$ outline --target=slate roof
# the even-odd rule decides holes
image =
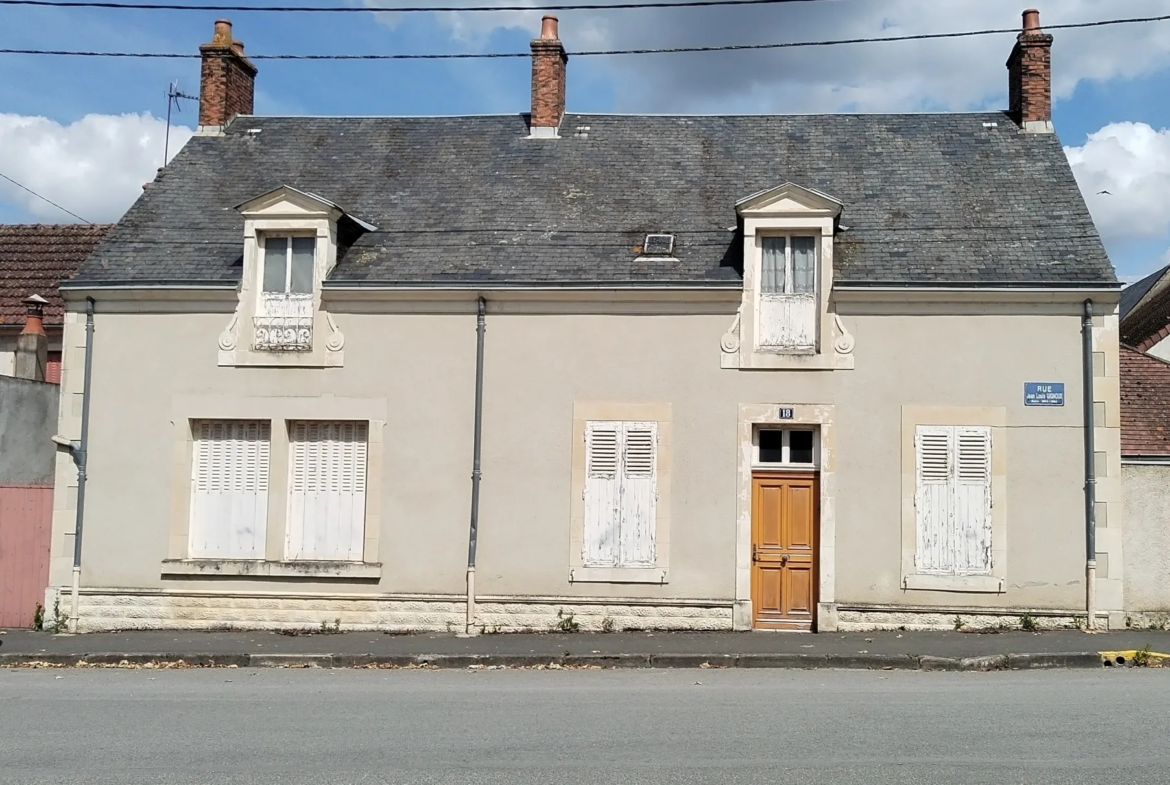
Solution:
[[[835,257],[838,283],[1064,285],[1112,284],[1117,281],[1056,135],[1024,134],[1003,113],[963,114],[768,116],[658,116],[566,115],[559,140],[529,139],[524,115],[432,118],[236,118],[223,137],[194,137],[124,217],[79,275],[78,283],[236,283],[241,275],[242,219],[232,207],[285,184],[330,199],[380,230],[363,235],[343,251],[328,285],[422,285],[482,287],[516,285],[741,285],[742,239],[737,230],[736,200],[788,181],[829,194],[845,204]],[[636,260],[646,233],[674,233],[676,260]]]
[[[1147,456],[1170,456],[1170,364],[1128,346],[1121,346],[1120,353],[1121,434],[1122,455]]]
[[[63,319],[63,303],[57,287],[60,282],[73,276],[112,226],[106,225],[65,224],[49,225],[0,225],[0,327],[23,326],[27,308],[21,301],[33,294],[38,294],[50,301],[45,311],[45,325],[61,325]]]
[[[1119,307],[1119,314],[1121,319],[1125,319],[1128,315],[1155,286],[1165,275],[1170,269],[1170,264],[1154,272],[1140,280],[1127,286],[1122,290]]]

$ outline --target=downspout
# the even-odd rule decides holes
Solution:
[[[466,635],[475,635],[475,571],[478,533],[478,521],[481,475],[481,453],[484,357],[486,321],[486,302],[482,296],[478,299],[477,322],[477,343],[474,414],[472,486],[467,575]]]
[[[88,296],[86,311],[86,334],[81,425],[80,440],[73,452],[73,458],[77,467],[78,481],[73,564],[70,621],[72,631],[76,632],[78,627],[80,578],[81,572],[82,541],[87,474],[88,437],[90,413],[95,300]]]
[[[1093,340],[1093,308],[1091,299],[1085,299],[1082,323],[1084,425],[1085,475],[1086,579],[1086,630],[1096,631],[1096,586],[1095,505],[1095,442]]]

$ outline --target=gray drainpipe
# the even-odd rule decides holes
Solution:
[[[86,317],[86,343],[84,369],[82,413],[80,440],[72,446],[72,455],[78,471],[78,489],[75,525],[74,558],[72,577],[71,608],[69,621],[72,631],[77,632],[79,609],[79,596],[82,550],[82,539],[87,478],[88,439],[91,395],[95,300],[90,296],[87,300]]]
[[[481,447],[482,425],[484,357],[486,320],[486,301],[482,296],[478,299],[477,320],[477,343],[473,443],[473,463],[467,577],[467,601],[465,634],[475,635],[475,572],[478,532],[478,521],[481,475]]]
[[[1093,340],[1093,305],[1091,299],[1085,299],[1082,321],[1084,424],[1085,481],[1086,571],[1086,630],[1096,630],[1096,595],[1095,506],[1095,442]]]

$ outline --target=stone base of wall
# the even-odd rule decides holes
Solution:
[[[1135,630],[1170,630],[1170,609],[1163,611],[1142,611],[1126,612],[1125,617],[1125,628]]]
[[[982,611],[905,609],[856,609],[838,608],[838,631],[943,631],[1016,630],[1029,629],[1040,630],[1084,629],[1085,616],[1062,611]],[[1097,613],[1097,629],[1107,629],[1109,620],[1109,614]]]
[[[136,629],[239,630],[319,630],[322,624],[345,631],[426,632],[463,632],[466,615],[465,597],[446,595],[423,596],[269,595],[257,593],[153,592],[112,589],[83,589],[80,595],[77,632],[91,632]],[[731,601],[608,599],[548,597],[481,597],[476,602],[476,627],[483,632],[513,632],[659,630],[732,630]],[[69,608],[69,589],[50,588],[46,607],[52,609],[58,591],[63,612]]]

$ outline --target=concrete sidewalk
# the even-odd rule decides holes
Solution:
[[[1170,652],[1170,631],[1127,631],[1091,635],[1076,631],[971,633],[951,632],[882,632],[808,635],[775,633],[647,633],[501,634],[462,638],[447,634],[396,635],[365,632],[287,635],[273,632],[218,632],[140,631],[70,635],[11,630],[0,635],[0,668],[40,664],[58,666],[176,663],[208,667],[462,667],[475,666],[534,667],[714,667],[881,668],[941,670],[977,670],[1042,667],[1102,667],[1102,652],[1124,652],[1148,648],[1154,652]]]

